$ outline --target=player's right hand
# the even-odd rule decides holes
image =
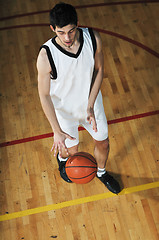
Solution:
[[[97,125],[94,112],[94,109],[90,107],[88,107],[87,110],[87,122],[88,120],[89,124],[92,124],[93,129],[96,133],[97,131]]]
[[[65,144],[65,141],[67,138],[71,140],[75,140],[75,138],[71,136],[64,132],[55,132],[54,135],[54,141],[53,145],[51,149],[51,151],[54,151],[54,156],[56,156],[57,152],[59,152],[59,156],[62,157],[62,152],[63,148],[65,152],[66,151],[67,156],[69,153],[68,154],[68,149]]]

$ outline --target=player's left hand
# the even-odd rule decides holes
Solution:
[[[92,107],[88,107],[87,110],[87,122],[88,120],[89,124],[92,124],[93,128],[94,131],[97,132],[97,126],[95,117],[94,110]]]

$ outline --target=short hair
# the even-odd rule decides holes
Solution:
[[[56,26],[61,28],[70,24],[76,25],[77,27],[78,16],[77,18],[77,13],[75,9],[72,5],[61,2],[61,3],[56,4],[52,10],[50,12],[50,23],[53,27],[55,31]]]

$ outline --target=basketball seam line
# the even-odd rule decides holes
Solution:
[[[65,168],[73,168],[77,167],[78,169],[78,167],[85,168],[98,168],[95,166],[65,166]]]
[[[83,179],[88,177],[97,172],[95,171],[90,174],[86,176],[78,178],[72,177],[71,178],[68,174],[67,176],[72,179]]]
[[[73,155],[76,156],[82,157],[86,158],[92,162],[92,163],[97,164],[97,163],[92,160],[87,156],[83,155],[81,155],[77,153],[78,154]]]

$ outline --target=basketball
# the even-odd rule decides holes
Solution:
[[[95,159],[91,154],[84,152],[79,152],[75,154],[68,159],[65,166],[66,173],[70,180],[75,183],[80,184],[84,184],[89,182],[96,176],[97,170],[97,164]]]

